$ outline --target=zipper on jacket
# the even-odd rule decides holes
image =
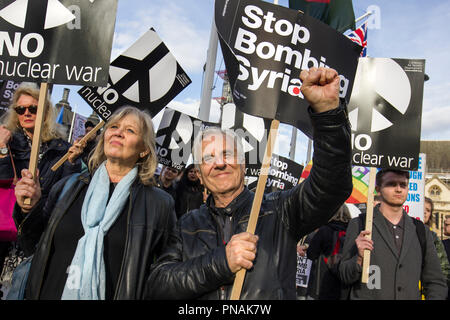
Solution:
[[[130,187],[129,204],[129,205],[127,217],[127,227],[126,238],[125,247],[120,270],[117,284],[116,285],[115,291],[114,295],[113,300],[117,300],[118,290],[122,281],[122,278],[125,261],[125,258],[127,251],[129,240],[130,217],[131,216],[132,200],[131,202],[132,196],[132,191]]]
[[[24,223],[27,219],[29,215],[27,213],[25,217],[19,225],[17,229],[17,236],[20,236],[22,232],[22,228]]]
[[[220,300],[226,300],[226,291],[225,286],[221,286],[220,289]]]

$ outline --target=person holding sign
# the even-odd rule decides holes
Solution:
[[[375,189],[381,197],[381,203],[374,208],[373,219],[372,241],[364,237],[371,231],[362,231],[364,218],[360,216],[351,220],[347,229],[342,259],[339,268],[339,274],[342,282],[350,287],[349,298],[354,299],[379,300],[420,300],[419,280],[421,281],[424,295],[426,299],[445,299],[447,295],[447,288],[430,230],[424,226],[422,222],[411,217],[403,209],[403,205],[407,198],[409,183],[409,172],[405,171],[389,169],[381,169],[376,176]],[[371,250],[371,255],[368,284],[361,283],[362,262],[364,250]]]
[[[29,86],[20,86],[15,92],[4,125],[0,126],[0,179],[12,178],[14,175],[12,164],[13,160],[16,170],[17,177],[21,177],[21,170],[29,167],[31,148],[35,126],[36,117],[39,95],[39,89]],[[71,145],[62,139],[63,134],[59,132],[57,127],[54,109],[49,100],[47,100],[45,110],[43,127],[41,135],[42,139],[38,162],[39,176],[42,197],[46,198],[52,186],[59,180],[68,175],[81,171],[81,161],[76,159],[80,153],[76,148],[72,149],[74,155],[68,161],[55,172],[49,169],[64,155],[68,152]]]
[[[245,172],[244,154],[240,138],[232,131],[215,128],[207,129],[197,136],[193,148],[194,162],[199,169],[201,181],[211,193],[206,203],[196,210],[191,211],[180,218],[160,259],[153,265],[145,297],[152,299],[229,299],[235,274],[243,268],[248,270],[240,299],[296,299],[295,277],[296,273],[296,245],[303,236],[326,223],[352,192],[350,131],[345,108],[339,101],[339,76],[335,70],[326,68],[303,70],[300,76],[303,82],[302,93],[311,105],[309,113],[314,126],[314,166],[308,179],[293,189],[267,194],[263,199],[255,234],[245,232],[254,195],[244,184]]]
[[[148,276],[151,264],[157,257],[175,223],[174,202],[170,195],[154,186],[154,174],[157,164],[155,148],[155,138],[151,116],[135,107],[125,107],[116,111],[107,122],[89,162],[89,170],[63,179],[53,187],[46,202],[42,202],[40,184],[30,178],[30,171],[23,169],[23,178],[16,188],[17,205],[14,212],[15,221],[23,226],[18,241],[29,254],[34,253],[25,294],[25,299],[68,299],[72,300],[141,299],[144,291],[145,280]],[[30,207],[24,204],[24,197],[32,199]]]

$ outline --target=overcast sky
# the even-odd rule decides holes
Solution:
[[[431,79],[424,84],[424,92],[421,136],[423,140],[450,140],[450,60],[448,56],[450,45],[448,29],[450,18],[450,1],[430,0],[426,1],[412,0],[355,0],[353,4],[356,17],[362,16],[370,5],[375,5],[379,10],[380,24],[378,29],[369,29],[368,34],[368,55],[373,57],[426,59],[426,72]],[[193,82],[168,105],[193,116],[197,115],[201,92],[203,66],[205,62],[213,14],[214,0],[119,0],[111,60],[118,56],[151,27],[154,28],[187,73]],[[76,111],[86,116],[91,114],[91,109],[78,95],[79,86],[68,86],[56,85],[52,97],[53,104],[61,99],[64,86],[70,88],[69,102]],[[277,150],[280,155],[288,156],[291,131],[291,126],[281,125]],[[296,161],[302,163],[306,157],[307,138],[298,130],[297,136]],[[213,100],[210,120],[217,120],[219,115],[219,105]],[[221,96],[222,80],[216,77],[213,97]],[[225,69],[219,48],[219,52],[216,64],[216,70]],[[288,0],[279,0],[279,5],[288,6]],[[159,121],[157,116],[155,122]]]

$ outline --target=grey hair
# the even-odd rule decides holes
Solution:
[[[209,127],[204,130],[200,131],[197,135],[194,140],[192,151],[193,157],[193,162],[198,170],[203,160],[202,155],[202,144],[203,140],[211,136],[224,136],[229,138],[233,141],[236,148],[237,158],[238,163],[241,164],[245,163],[245,157],[244,153],[243,146],[241,139],[233,130],[227,129],[222,129],[218,127]]]

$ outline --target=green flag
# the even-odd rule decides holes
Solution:
[[[289,0],[289,7],[292,9],[300,10],[309,15],[327,24],[338,31],[342,33],[349,29],[355,30],[355,17],[351,0]]]

